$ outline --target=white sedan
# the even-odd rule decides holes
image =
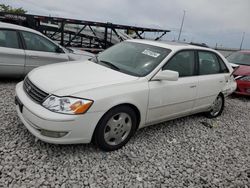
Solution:
[[[197,113],[204,112],[208,117],[213,118],[219,116],[223,110],[225,97],[236,89],[236,83],[231,75],[232,69],[225,58],[220,54],[212,49],[184,44],[158,42],[142,40],[129,40],[111,47],[89,61],[56,64],[38,68],[29,73],[23,82],[18,83],[16,87],[16,107],[19,117],[30,132],[38,138],[46,142],[58,144],[88,143],[92,141],[100,148],[107,151],[115,150],[124,146],[139,128],[165,121]]]

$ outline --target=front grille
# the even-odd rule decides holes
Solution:
[[[27,76],[24,81],[24,82],[23,86],[24,90],[28,96],[36,102],[40,104],[42,104],[45,99],[46,98],[47,98],[49,94],[41,90],[32,83],[28,78]]]

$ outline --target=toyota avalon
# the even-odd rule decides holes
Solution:
[[[57,144],[69,144],[94,142],[101,150],[110,151],[118,149],[125,145],[138,129],[161,122],[197,113],[204,112],[207,117],[214,118],[221,115],[224,107],[225,97],[236,89],[236,84],[232,74],[232,68],[224,57],[216,51],[208,48],[195,46],[186,44],[170,43],[142,40],[130,40],[120,43],[104,51],[97,56],[85,62],[80,61],[43,66],[35,69],[26,76],[25,80],[16,85],[16,109],[21,120],[28,130],[39,139],[46,142]]]

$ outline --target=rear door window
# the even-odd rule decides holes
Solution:
[[[213,74],[217,74],[221,72],[220,65],[220,64],[217,57],[214,53],[206,51],[200,51],[198,52],[199,58],[199,75],[206,75]]]
[[[20,46],[19,45],[17,32],[12,30],[0,30],[0,47],[13,48],[17,48],[17,50]]]

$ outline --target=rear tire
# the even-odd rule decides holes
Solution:
[[[105,151],[111,151],[116,150],[124,146],[134,134],[136,130],[137,124],[137,119],[136,114],[133,109],[127,106],[118,106],[110,110],[102,117],[97,126],[94,135],[94,143],[101,149]]]
[[[216,98],[212,105],[210,110],[209,111],[205,113],[205,116],[208,118],[215,118],[221,115],[224,109],[224,98],[223,94],[219,94]]]

